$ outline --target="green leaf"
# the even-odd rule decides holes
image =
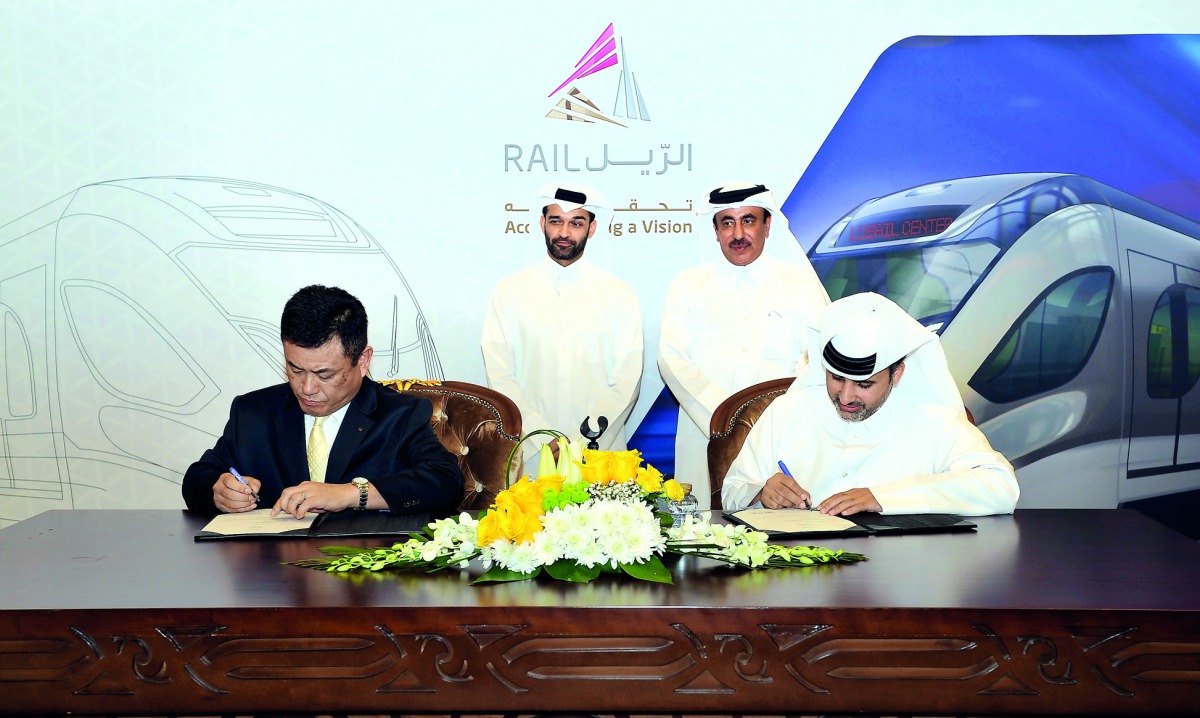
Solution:
[[[324,546],[317,549],[324,554],[334,556],[350,555],[372,551],[373,549],[369,548],[340,546]]]
[[[669,571],[657,556],[652,556],[649,560],[639,563],[628,564],[624,563],[619,564],[620,568],[627,574],[636,579],[669,584],[673,584],[673,579]]]
[[[484,574],[471,583],[475,584],[493,582],[507,582],[527,580],[534,578],[541,572],[540,568],[532,572],[524,573],[509,570],[496,565],[491,568]]]
[[[293,562],[281,562],[281,565],[292,565],[300,567],[321,570],[328,570],[333,565],[334,559],[305,559]]]
[[[598,565],[588,568],[573,560],[561,559],[544,567],[545,571],[556,580],[584,583],[590,582],[600,575],[602,567]]]

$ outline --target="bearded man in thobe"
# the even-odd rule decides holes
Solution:
[[[481,344],[489,386],[511,398],[520,408],[523,430],[552,429],[572,438],[580,436],[581,422],[590,417],[593,432],[601,416],[608,418],[608,427],[599,440],[601,450],[625,450],[625,424],[638,396],[643,366],[642,310],[630,285],[584,259],[586,246],[597,230],[597,213],[604,208],[594,189],[576,185],[557,184],[543,189],[536,203],[547,252],[540,262],[501,279],[494,289],[484,323]],[[536,475],[537,454],[546,438],[538,435],[525,442],[526,473]],[[557,456],[558,441],[549,442]]]
[[[984,515],[1013,512],[1020,492],[1012,466],[970,421],[937,336],[885,297],[865,292],[834,301],[810,330],[811,362],[787,393],[773,401],[755,425],[721,485],[723,509],[736,510],[759,504],[766,508],[814,508],[831,515],[849,515],[861,512]]]

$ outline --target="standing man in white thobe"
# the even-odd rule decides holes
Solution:
[[[675,451],[675,479],[690,484],[702,510],[710,505],[707,445],[711,417],[720,402],[743,388],[762,381],[794,375],[806,362],[804,328],[830,300],[807,258],[797,251],[797,262],[786,262],[763,252],[774,221],[787,222],[776,218],[777,206],[770,191],[762,184],[732,183],[708,192],[705,214],[710,214],[722,258],[680,273],[668,288],[660,330],[658,369],[680,405]],[[794,241],[784,227],[782,242]]]
[[[575,185],[556,184],[544,189],[536,205],[541,211],[540,225],[546,242],[546,256],[540,262],[501,279],[495,287],[485,319],[481,342],[489,386],[514,400],[521,412],[523,430],[554,429],[571,438],[579,437],[582,420],[589,417],[592,430],[596,430],[599,416],[607,417],[608,427],[598,442],[603,450],[626,449],[625,423],[638,397],[643,365],[643,332],[640,305],[630,285],[588,262],[584,256],[587,242],[594,236],[602,203],[593,189]],[[547,440],[539,435],[525,442],[526,473],[535,474],[538,450]],[[557,454],[557,440],[551,446]]]

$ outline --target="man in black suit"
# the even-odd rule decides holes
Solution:
[[[367,315],[360,301],[340,288],[315,285],[300,289],[283,307],[281,331],[288,382],[235,397],[223,436],[185,474],[181,491],[189,509],[206,513],[243,512],[267,505],[298,518],[309,512],[333,512],[348,509],[389,509],[397,513],[428,513],[439,517],[452,511],[463,496],[463,478],[454,457],[440,444],[430,425],[432,406],[429,401],[383,388],[367,377],[373,350],[367,343]]]

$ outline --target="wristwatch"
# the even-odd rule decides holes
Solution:
[[[359,491],[359,502],[355,510],[361,511],[366,509],[368,498],[368,493],[369,481],[363,477],[353,478],[351,482]]]

